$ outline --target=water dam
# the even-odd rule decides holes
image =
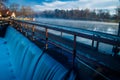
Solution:
[[[76,29],[74,28],[67,28],[59,27],[59,28],[54,25],[44,24],[35,22],[18,20],[1,20],[0,23],[0,80],[14,80],[12,79],[19,80],[90,80],[97,80],[101,79],[110,80],[114,79],[119,80],[120,78],[118,74],[120,73],[119,55],[120,51],[118,51],[120,47],[120,37],[116,35],[109,34],[81,29],[76,31]],[[110,55],[102,53],[99,51],[100,43],[104,43],[110,45],[114,47],[117,53],[110,54]],[[92,41],[90,46],[84,44],[77,41],[76,37],[80,37],[84,38],[89,39]],[[73,36],[71,40],[62,36],[64,32]],[[53,29],[53,31],[58,31],[61,35],[56,35],[51,33]],[[58,34],[57,32],[55,33]]]

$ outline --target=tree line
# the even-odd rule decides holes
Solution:
[[[116,4],[116,10],[115,8],[116,13],[114,14],[110,14],[110,11],[107,9],[91,10],[87,8],[88,9],[83,9],[81,10],[77,9],[65,10],[61,10],[57,9],[53,10],[48,10],[40,12],[35,13],[34,16],[39,17],[55,18],[69,19],[80,20],[88,20],[103,21],[110,21],[114,22],[112,21],[116,22],[120,22],[120,0],[119,1],[119,5],[117,6]]]
[[[55,10],[49,10],[37,13],[34,15],[38,17],[38,16],[50,18],[62,18],[67,19],[82,20],[114,20],[118,18],[118,15],[117,14],[111,15],[109,11],[110,10],[105,9],[107,10],[101,10],[103,9],[98,10],[94,10],[86,9],[82,10],[84,9],[80,10],[79,9],[69,10],[61,10],[57,9]]]

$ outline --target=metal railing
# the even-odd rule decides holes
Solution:
[[[120,21],[119,23],[118,34],[119,37],[120,35]]]
[[[18,29],[19,29],[22,33],[24,29],[26,31],[25,33],[26,37],[28,35],[28,31],[31,30],[32,34],[31,32],[32,36],[32,37],[34,41],[34,35],[35,37],[37,30],[39,35],[44,34],[45,38],[43,38],[45,41],[45,46],[47,50],[48,46],[48,42],[61,48],[73,54],[73,66],[75,63],[74,64],[75,60],[75,59],[77,51],[77,46],[78,48],[77,43],[78,45],[76,37],[77,39],[77,37],[81,37],[92,40],[92,42],[91,47],[95,47],[97,49],[99,48],[99,44],[100,42],[108,44],[114,46],[118,47],[116,48],[120,47],[120,37],[116,35],[113,35],[99,32],[87,30],[82,29],[68,28],[67,28],[63,26],[61,27],[60,25],[59,27],[54,25],[39,23],[29,21],[15,20],[10,20],[11,23]],[[68,45],[69,43],[71,47],[70,48],[66,48],[66,46],[60,45],[63,43],[59,42],[57,42],[49,40],[50,36],[51,36],[53,35],[49,33],[48,30],[49,29],[54,30],[60,32],[61,32],[61,37],[62,35],[62,33],[66,33],[74,36],[73,39],[73,41],[66,39],[63,40],[68,40]],[[102,74],[98,72],[97,73],[103,77],[108,80],[108,78]],[[40,30],[40,28],[44,28],[44,31]],[[94,46],[94,42],[96,41],[96,46]],[[84,65],[85,65],[89,66],[88,65],[84,63]],[[89,67],[91,68],[90,65]],[[56,37],[58,37],[57,35]],[[62,43],[60,44],[58,43]],[[71,42],[73,43],[70,43]],[[83,65],[83,62],[82,63]]]
[[[116,35],[109,34],[100,32],[87,30],[81,29],[71,28],[67,28],[63,26],[62,27],[60,26],[51,25],[47,24],[39,23],[29,21],[15,20],[13,20],[19,23],[27,25],[25,24],[27,24],[35,26],[37,26],[47,29],[45,30],[46,36],[47,39],[48,37],[48,31],[47,33],[48,29],[49,29],[61,32],[61,37],[62,35],[62,33],[66,33],[74,36],[74,40],[73,38],[74,42],[74,44],[76,43],[76,37],[82,37],[83,38],[92,40],[92,44],[91,45],[92,47],[96,47],[97,50],[99,47],[99,43],[103,43],[111,45],[116,47],[120,47],[120,37]],[[74,49],[73,47],[73,51],[77,52],[75,51],[76,47],[76,45],[74,45],[73,46],[75,47]],[[34,34],[35,29],[34,31],[32,31]],[[96,40],[96,44],[95,46],[95,42]]]

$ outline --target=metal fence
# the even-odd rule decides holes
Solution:
[[[79,44],[81,47],[81,43],[77,42],[77,37],[81,37],[86,39],[90,39],[92,42],[90,46],[91,48],[95,48],[97,51],[99,47],[99,43],[103,43],[108,44],[114,46],[117,50],[120,46],[120,37],[116,35],[113,35],[99,32],[86,30],[82,29],[69,28],[63,27],[65,26],[60,27],[59,25],[59,27],[54,25],[39,23],[30,21],[14,20],[10,20],[10,22],[14,27],[22,32],[26,32],[25,33],[26,36],[30,34],[31,35],[33,40],[35,40],[35,38],[41,38],[45,40],[45,48],[47,49],[49,45],[47,44],[50,43],[61,48],[70,53],[72,53],[73,57],[73,67],[75,63],[75,58],[79,56],[77,53],[78,50],[79,52]],[[95,70],[94,69],[83,62],[80,62],[84,65],[88,66],[88,68],[89,68],[96,72],[103,77],[108,80],[110,78],[108,78],[99,72]],[[63,35],[63,33],[69,34],[73,36],[72,38],[73,38],[72,40],[62,37]],[[53,30],[59,32],[60,34],[61,35],[56,35],[48,32],[50,31],[48,30]]]

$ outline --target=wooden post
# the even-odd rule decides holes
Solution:
[[[75,63],[76,51],[76,35],[74,35],[74,39],[73,46],[73,69],[75,67]]]
[[[20,23],[20,27],[21,27],[20,31],[23,32],[22,29],[23,25],[22,27],[22,23]]]
[[[34,40],[35,28],[34,24],[32,27],[32,40]]]
[[[48,30],[49,29],[45,28],[46,38],[46,42],[45,47],[47,51],[48,48]]]
[[[120,36],[120,21],[119,23],[118,32],[118,36]]]
[[[27,36],[27,23],[25,26],[25,36]]]

